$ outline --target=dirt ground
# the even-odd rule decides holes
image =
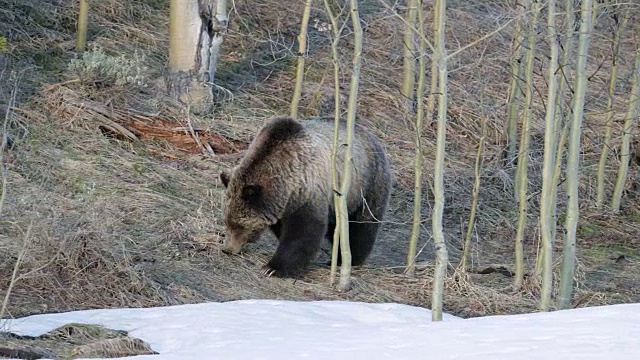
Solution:
[[[401,21],[383,4],[363,3],[361,10],[367,35],[360,90],[358,120],[378,134],[386,144],[395,176],[391,207],[373,253],[366,265],[353,270],[353,289],[343,293],[329,285],[328,248],[324,248],[303,280],[263,278],[258,271],[275,249],[275,240],[268,236],[236,257],[221,253],[222,188],[218,178],[219,170],[238,161],[230,154],[209,155],[195,146],[184,148],[164,139],[150,137],[135,142],[118,132],[112,123],[123,120],[153,124],[155,118],[183,128],[194,124],[200,131],[227,139],[229,148],[247,143],[261,124],[274,114],[287,114],[295,73],[294,45],[303,2],[235,2],[230,29],[217,75],[219,85],[234,97],[221,98],[211,113],[192,113],[165,94],[162,80],[167,57],[168,2],[155,0],[92,2],[89,47],[103,49],[105,56],[84,59],[82,64],[98,63],[105,67],[124,69],[120,55],[137,65],[123,73],[96,73],[77,66],[72,69],[75,9],[73,1],[0,1],[0,34],[7,39],[8,50],[0,50],[0,114],[7,115],[7,146],[2,156],[7,175],[0,220],[0,299],[5,297],[13,276],[16,280],[6,307],[5,317],[104,307],[142,307],[255,298],[303,300],[336,299],[371,302],[395,302],[429,307],[434,254],[431,232],[432,181],[436,124],[426,122],[423,139],[424,168],[421,235],[415,276],[404,275],[413,203],[413,124],[404,114],[404,103],[399,93],[402,70]],[[529,178],[529,217],[525,240],[527,275],[523,290],[512,291],[513,249],[517,211],[512,182],[513,164],[503,161],[505,102],[509,85],[510,26],[457,55],[450,63],[450,101],[448,114],[444,225],[450,264],[445,286],[445,312],[468,317],[536,311],[540,287],[534,270],[539,236],[537,222],[541,173],[544,103],[540,95],[535,98]],[[595,176],[602,140],[610,50],[611,19],[602,11],[591,47],[580,188],[581,210],[578,234],[578,260],[573,307],[640,301],[640,208],[638,204],[638,165],[633,161],[620,214],[595,209]],[[481,38],[514,16],[514,10],[504,4],[479,1],[452,1],[448,10],[447,40],[451,51]],[[305,85],[300,109],[301,117],[327,115],[332,103],[332,69],[327,34],[312,27]],[[472,234],[468,273],[457,270],[469,216],[476,152],[484,118],[488,124],[481,171],[478,215]],[[564,185],[559,185],[558,234],[554,247],[555,286],[559,275],[566,196]],[[625,111],[631,55],[620,62],[621,84],[615,98],[616,119]],[[351,63],[350,34],[341,42],[342,100],[346,99]],[[546,94],[546,59],[541,55],[534,73],[539,94]],[[607,169],[607,196],[611,195],[619,160],[613,151]],[[145,84],[114,85],[105,80],[135,75]],[[326,21],[321,4],[312,11],[312,23]],[[635,46],[630,33],[624,39],[622,50],[630,54]],[[615,122],[613,147],[619,146],[622,123]],[[431,4],[427,1],[425,8],[431,21]],[[15,89],[16,103],[10,102]]]

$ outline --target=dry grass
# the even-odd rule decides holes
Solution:
[[[157,354],[149,345],[140,339],[129,337],[126,332],[112,330],[96,325],[69,323],[37,337],[21,336],[0,332],[0,339],[4,340],[0,351],[0,356],[25,359],[35,359],[48,358],[65,359],[88,358],[110,358],[141,355]]]
[[[14,60],[1,64],[7,69],[34,68],[33,75],[23,83],[20,107],[12,112],[12,147],[8,152],[8,194],[0,222],[0,284],[7,284],[26,229],[31,222],[33,231],[8,310],[10,317],[42,312],[109,307],[136,307],[255,298],[286,299],[345,299],[372,302],[392,301],[429,307],[433,253],[429,233],[430,195],[425,196],[418,268],[415,278],[402,274],[410,228],[413,148],[411,120],[404,117],[400,92],[402,22],[381,2],[371,2],[362,7],[366,37],[358,120],[374,130],[386,142],[396,180],[391,209],[381,238],[368,265],[353,271],[354,289],[343,294],[328,286],[328,267],[315,265],[303,281],[262,278],[257,271],[273,251],[274,242],[269,239],[249,247],[243,256],[224,256],[218,246],[221,233],[221,188],[216,176],[220,167],[233,165],[233,160],[215,161],[204,155],[188,155],[163,142],[141,143],[105,136],[95,115],[77,106],[84,99],[116,112],[131,109],[176,120],[176,125],[185,126],[185,109],[164,95],[161,76],[167,49],[168,2],[156,0],[96,2],[90,12],[89,46],[99,46],[109,54],[144,54],[146,87],[134,84],[97,86],[95,81],[64,86],[76,100],[74,111],[60,111],[66,104],[41,88],[45,85],[67,81],[77,76],[67,70],[73,37],[73,1],[22,1],[23,8],[8,7],[14,2],[0,0],[0,32],[6,34]],[[513,293],[510,288],[511,278],[501,272],[475,273],[493,267],[510,267],[516,214],[511,179],[512,166],[502,161],[503,127],[507,89],[510,28],[458,54],[451,62],[449,121],[447,140],[445,230],[453,267],[446,282],[445,311],[466,317],[534,311],[539,288],[535,278],[529,276],[524,292]],[[234,93],[210,114],[190,114],[193,124],[245,142],[268,116],[287,112],[293,83],[295,38],[303,1],[256,3],[241,0],[234,3],[232,24],[218,73],[220,85]],[[604,114],[598,112],[603,106],[609,57],[605,17],[592,46],[591,78],[585,131],[582,192],[584,209],[581,221],[578,285],[574,306],[639,301],[637,272],[640,256],[634,239],[640,220],[630,189],[623,214],[599,219],[590,209]],[[453,1],[448,13],[447,43],[451,51],[476,40],[512,18],[516,12],[501,2]],[[332,101],[331,68],[327,33],[311,29],[306,84],[300,106],[300,116],[326,115]],[[479,137],[482,111],[489,119],[489,135],[484,153],[479,208],[470,260],[474,273],[461,274],[453,270],[459,255],[471,200],[474,158]],[[530,178],[532,192],[540,189],[543,102],[535,98]],[[425,189],[430,188],[436,127],[428,120],[424,130]],[[533,268],[538,238],[535,224],[538,195],[530,199],[531,224],[525,240],[529,269]],[[341,44],[344,101],[351,67],[348,30]],[[536,92],[545,94],[546,60],[542,56],[536,65]],[[616,102],[618,112],[624,109],[627,84],[623,80]],[[624,260],[610,260],[610,246],[624,250]],[[629,73],[629,62],[621,63],[621,79]],[[320,5],[310,15],[324,21]],[[622,50],[629,52],[634,43],[627,37]],[[35,57],[41,60],[33,65],[24,59]],[[610,174],[617,164],[612,154]],[[564,208],[562,187],[559,208]]]

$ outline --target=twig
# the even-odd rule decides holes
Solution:
[[[449,60],[461,52],[487,39],[500,32],[505,28],[525,14],[521,14],[508,21],[491,32],[476,40],[452,52],[447,56],[447,60]]]
[[[3,127],[2,140],[0,146],[0,169],[2,180],[2,192],[0,195],[0,214],[2,214],[3,207],[6,197],[7,186],[8,180],[8,170],[4,162],[4,156],[6,149],[8,145],[8,127],[11,110],[16,102],[18,83],[20,76],[18,76],[15,81],[11,96],[5,113],[5,118],[3,123]]]
[[[26,253],[29,240],[31,234],[31,230],[33,225],[33,221],[31,221],[27,230],[23,244],[19,254],[14,264],[11,279],[7,288],[0,312],[0,320],[4,317],[12,289],[19,279],[17,275],[21,263]]]
[[[434,52],[434,47],[432,43],[425,35],[423,31],[422,32],[415,27],[414,24],[409,23],[406,19],[399,14],[391,7],[385,2],[384,1],[380,1],[381,4],[385,6],[387,10],[392,11],[394,15],[400,19],[407,28],[411,29],[416,36],[417,34],[419,38],[428,46],[432,53]]]

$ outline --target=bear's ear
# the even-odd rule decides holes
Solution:
[[[247,185],[243,188],[242,193],[242,197],[244,200],[255,201],[261,197],[262,191],[262,187],[259,185]]]
[[[225,188],[227,188],[230,180],[230,174],[228,170],[223,170],[220,174],[220,179],[223,184]]]

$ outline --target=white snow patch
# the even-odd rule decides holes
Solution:
[[[430,310],[399,304],[376,304],[336,301],[301,302],[265,300],[244,300],[222,303],[207,303],[153,308],[93,310],[37,315],[6,321],[1,328],[18,334],[37,336],[71,322],[98,324],[113,329],[128,331],[130,335],[148,342],[159,355],[134,356],[127,359],[243,359],[381,359],[492,359],[640,359],[640,304],[631,304],[597,307],[543,313],[463,319],[445,314],[443,322],[432,322]]]

